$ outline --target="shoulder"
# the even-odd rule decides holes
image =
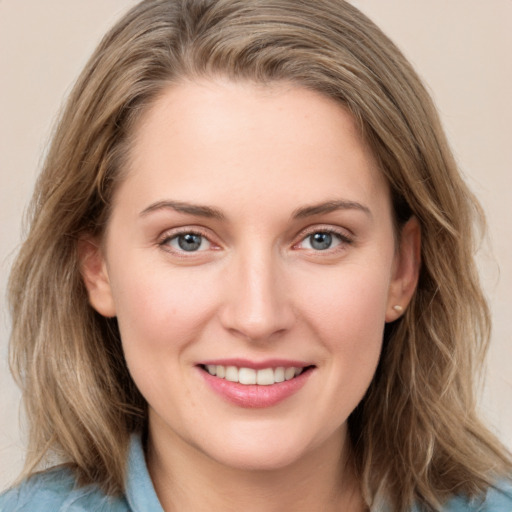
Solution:
[[[72,472],[68,468],[60,467],[34,475],[17,486],[10,489],[0,495],[0,512],[126,512],[130,510],[124,499],[106,496],[100,489],[95,486],[78,487]]]
[[[499,482],[496,486],[489,489],[484,499],[476,499],[468,502],[468,500],[460,497],[449,502],[444,510],[447,512],[512,512],[512,480]]]

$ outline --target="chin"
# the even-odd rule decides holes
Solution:
[[[319,442],[316,443],[299,435],[295,436],[288,431],[281,435],[276,435],[275,430],[265,437],[260,431],[258,435],[234,437],[228,435],[222,442],[216,441],[210,445],[211,450],[202,450],[209,458],[227,467],[241,471],[263,472],[278,471],[306,461],[311,458],[323,443]],[[225,443],[229,436],[229,444]]]
[[[289,467],[297,463],[303,458],[304,454],[287,450],[280,449],[272,450],[267,449],[263,450],[259,449],[253,450],[249,450],[245,447],[237,452],[236,448],[228,453],[224,453],[214,456],[217,462],[229,468],[240,471],[255,472],[269,472],[278,471]]]

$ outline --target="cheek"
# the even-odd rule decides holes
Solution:
[[[342,367],[342,375],[348,376],[348,386],[358,390],[362,386],[365,390],[372,378],[380,356],[385,322],[386,296],[382,289],[360,287],[347,296],[343,295],[339,302],[339,308],[335,308],[335,301],[333,301],[328,312],[332,320],[329,325],[330,329],[326,338],[330,351],[339,357],[339,362]]]
[[[210,318],[214,309],[213,298],[207,291],[212,288],[205,280],[205,276],[191,276],[190,271],[172,272],[164,266],[153,267],[153,270],[137,272],[134,264],[129,272],[119,273],[119,279],[113,279],[113,289],[119,327],[125,359],[130,373],[138,389],[150,404],[165,403],[176,408],[175,400],[183,400],[192,406],[195,398],[188,388],[186,376],[183,371],[187,366],[183,364],[187,348],[197,340],[201,331]]]
[[[367,269],[353,267],[323,280],[312,280],[303,307],[309,326],[324,346],[326,359],[324,363],[329,369],[325,389],[329,389],[333,392],[322,397],[325,408],[337,409],[336,417],[346,418],[362,399],[374,375],[380,356],[382,345],[389,282],[388,273],[373,272]]]
[[[302,308],[308,317],[311,323],[324,333],[326,339],[333,340],[344,338],[348,342],[369,339],[366,335],[377,332],[381,333],[384,327],[389,285],[389,273],[376,270],[366,267],[351,265],[341,270],[337,269],[329,274],[318,278],[308,279],[309,283],[304,288],[308,292],[302,294],[304,299]]]
[[[177,353],[193,339],[213,313],[214,297],[210,291],[212,287],[208,285],[207,277],[199,274],[194,275],[182,269],[177,270],[159,266],[152,269],[139,271],[133,266],[130,273],[119,272],[120,279],[113,279],[113,292],[119,326],[124,348],[127,358],[133,353],[143,352],[144,359],[152,357],[157,360],[165,352]]]

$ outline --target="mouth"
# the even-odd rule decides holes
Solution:
[[[249,386],[255,385],[262,386],[270,386],[293,380],[306,372],[311,371],[315,365],[304,366],[300,367],[296,366],[286,366],[270,367],[258,369],[228,365],[212,364],[199,365],[199,367],[211,376],[231,382]]]

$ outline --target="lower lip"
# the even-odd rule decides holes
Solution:
[[[299,391],[304,385],[312,372],[312,368],[306,371],[290,380],[270,385],[246,385],[213,376],[202,369],[199,369],[204,379],[211,389],[218,394],[224,399],[238,406],[246,408],[261,408],[270,407],[276,405],[290,397]]]

